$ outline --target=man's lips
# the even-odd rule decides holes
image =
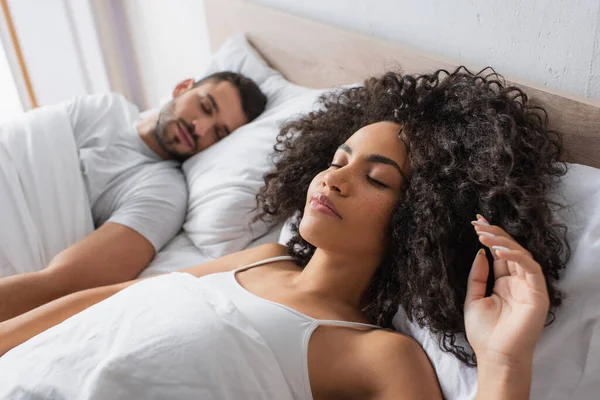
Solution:
[[[195,145],[193,139],[186,128],[179,122],[178,121],[176,125],[177,127],[177,133],[181,141],[189,147],[194,149]]]
[[[342,219],[341,215],[339,213],[331,201],[325,195],[321,193],[317,193],[311,197],[310,206],[316,210]]]

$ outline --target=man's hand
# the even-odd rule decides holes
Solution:
[[[133,279],[146,267],[155,255],[155,250],[151,243],[141,235],[132,229],[116,223],[105,223],[100,228],[56,256],[47,268],[38,272],[11,276],[0,279],[0,322],[14,317],[55,299],[85,289],[113,284]]]

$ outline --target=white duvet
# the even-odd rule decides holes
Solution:
[[[65,106],[58,105],[36,109],[0,125],[0,276],[37,271],[45,268],[54,256],[94,230],[90,207],[81,172],[77,150]]]
[[[129,400],[134,399],[196,399],[211,400],[266,399],[291,400],[292,396],[274,355],[264,341],[226,295],[199,278],[183,273],[172,273],[140,282],[95,305],[13,349],[0,358],[0,399],[22,400],[31,399]]]

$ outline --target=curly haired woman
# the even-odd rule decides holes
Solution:
[[[274,171],[265,176],[265,184],[258,196],[260,217],[282,222],[293,217],[292,237],[286,246],[271,244],[239,252],[174,274],[76,293],[0,324],[0,371],[21,367],[41,382],[37,387],[82,398],[273,398],[273,382],[259,379],[256,387],[227,391],[256,356],[254,344],[264,343],[263,353],[271,354],[288,392],[276,398],[310,399],[355,398],[375,399],[442,398],[434,372],[423,350],[411,339],[388,328],[400,305],[411,319],[439,334],[441,347],[467,363],[478,365],[478,399],[528,399],[534,348],[549,313],[560,304],[561,295],[554,285],[569,253],[564,241],[565,229],[553,220],[548,192],[565,171],[559,136],[547,129],[544,111],[530,106],[521,90],[507,86],[494,74],[485,76],[460,69],[450,74],[444,71],[415,76],[390,73],[368,80],[363,87],[339,90],[321,97],[322,108],[284,126],[277,140]],[[51,378],[68,375],[78,382],[81,393],[69,392]],[[43,346],[58,346],[68,340],[72,352],[53,351],[54,358],[44,362]],[[465,333],[473,352],[456,345],[456,336]],[[5,392],[17,399],[23,388],[13,381]],[[197,304],[209,304],[219,318],[213,318]],[[37,375],[35,363],[53,365]],[[29,365],[21,359],[37,352],[38,356]],[[253,364],[254,370],[269,370],[269,364]],[[214,368],[207,378],[205,365]],[[127,369],[133,358],[136,370]]]

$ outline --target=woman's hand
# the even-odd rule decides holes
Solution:
[[[530,253],[522,247],[500,227],[490,225],[484,218],[478,215],[473,224],[482,244],[490,248],[494,257],[494,270],[495,281],[493,292],[489,297],[485,297],[486,285],[489,272],[489,265],[483,249],[477,253],[469,277],[464,312],[467,337],[477,357],[479,365],[483,362],[515,364],[527,363],[531,365],[535,345],[543,329],[549,308],[549,299],[545,279],[540,266],[532,257]]]

